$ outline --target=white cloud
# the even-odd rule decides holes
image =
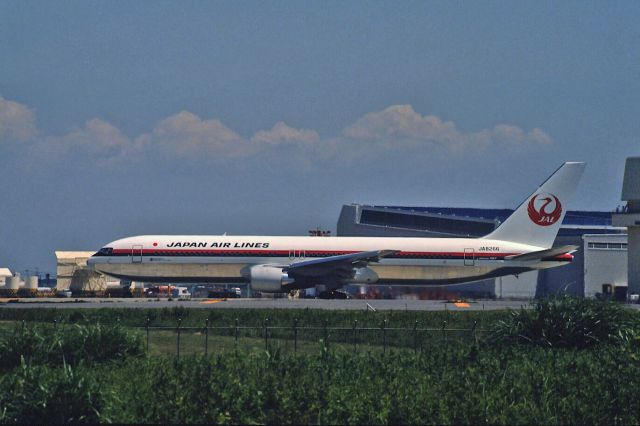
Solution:
[[[166,153],[182,155],[197,155],[208,154],[235,155],[242,151],[243,138],[216,119],[204,120],[189,111],[182,111],[163,120],[156,125],[150,133],[142,135],[136,139],[136,143],[142,145],[144,149],[154,150],[158,149]]]
[[[503,124],[499,124],[492,129],[479,132],[471,135],[473,137],[480,139],[484,138],[487,140],[509,145],[540,144],[545,145],[553,142],[552,138],[539,128],[535,128],[528,132],[526,132],[519,127]]]
[[[107,122],[100,119],[95,118],[86,122],[84,127],[73,131],[59,139],[63,143],[68,143],[77,147],[84,147],[93,150],[106,150],[113,151],[119,149],[125,149],[131,144],[131,140],[123,134],[119,129]]]
[[[196,161],[225,161],[240,158],[249,160],[255,158],[275,162],[284,161],[304,167],[311,164],[325,167],[329,164],[349,165],[374,163],[392,154],[399,160],[425,156],[443,155],[472,156],[480,149],[502,147],[507,152],[524,147],[552,144],[552,138],[538,127],[528,132],[516,126],[503,124],[475,132],[461,132],[454,123],[432,115],[424,116],[415,111],[411,105],[393,105],[383,110],[366,114],[344,129],[338,137],[322,139],[316,130],[295,128],[278,121],[272,128],[258,131],[250,138],[245,138],[215,118],[204,119],[188,111],[182,111],[158,122],[151,130],[136,137],[128,137],[115,126],[98,118],[91,119],[82,126],[60,136],[39,135],[35,123],[35,113],[25,106],[0,97],[0,140],[20,140],[31,156],[39,161],[53,161],[74,160],[94,164],[127,164],[147,162],[162,158],[170,160],[180,158]]]
[[[527,132],[516,126],[500,124],[491,129],[487,129],[476,132],[465,133],[460,131],[453,122],[447,122],[434,115],[423,116],[415,111],[411,105],[393,105],[381,111],[366,114],[344,130],[343,135],[349,139],[367,141],[375,141],[386,146],[394,146],[428,144],[447,147],[453,150],[459,150],[463,148],[477,147],[484,148],[493,143],[512,145],[541,144],[548,144],[552,142],[552,138],[540,129],[536,128]]]
[[[31,139],[37,135],[37,130],[35,122],[35,116],[34,112],[24,105],[0,97],[0,142],[4,140],[14,140],[23,141]]]
[[[83,127],[73,129],[68,133],[61,136],[45,136],[37,138],[28,146],[29,157],[35,162],[70,161],[78,160],[81,164],[116,164],[126,159],[130,160],[134,159],[130,155],[133,151],[134,146],[133,141],[121,132],[118,128],[103,120],[95,118],[86,122]]]
[[[299,142],[307,144],[311,144],[317,142],[320,138],[319,134],[316,131],[307,129],[297,129],[289,126],[283,122],[278,122],[269,130],[263,130],[259,131],[252,137],[251,141],[258,143],[276,144],[283,143],[294,143]]]
[[[436,116],[422,116],[413,110],[412,105],[393,105],[381,111],[366,114],[344,130],[344,135],[350,138],[360,140],[376,140],[393,142],[398,139],[407,139],[441,141],[451,137],[460,136],[452,122],[444,122]]]

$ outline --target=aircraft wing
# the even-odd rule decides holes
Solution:
[[[575,251],[580,246],[570,245],[535,251],[518,255],[508,256],[505,257],[505,260],[513,260],[522,261],[539,260],[556,257],[556,256],[571,253]]]
[[[360,252],[342,255],[338,255],[325,258],[297,262],[283,268],[283,272],[287,272],[291,276],[316,277],[328,275],[337,275],[347,277],[353,276],[355,268],[366,266],[370,262],[376,262],[385,257],[397,253],[399,250],[379,250],[375,251]]]

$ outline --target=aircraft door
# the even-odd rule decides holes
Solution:
[[[475,256],[474,249],[472,248],[465,248],[464,251],[464,265],[467,266],[474,266],[475,264]]]
[[[143,246],[141,245],[133,245],[132,248],[132,263],[141,263],[142,261],[142,252]]]

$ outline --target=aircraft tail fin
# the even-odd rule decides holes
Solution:
[[[501,224],[498,228],[483,238],[487,239],[502,240],[531,245],[544,248],[551,248],[566,213],[566,204],[576,188],[585,168],[585,162],[566,162],[558,169]]]

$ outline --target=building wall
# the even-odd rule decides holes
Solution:
[[[559,267],[540,270],[538,276],[538,285],[535,294],[537,298],[546,297],[561,293],[566,293],[577,296],[584,296],[584,251],[582,247],[582,235],[571,235],[569,236],[558,236],[554,242],[554,246],[574,245],[580,247],[573,254],[573,261],[566,265]]]
[[[7,278],[13,276],[13,275],[9,269],[7,268],[0,268],[0,286],[1,286],[5,285],[6,279]]]
[[[507,299],[531,299],[535,297],[537,293],[539,271],[531,271],[515,276],[507,276],[495,278],[494,293],[496,298]]]
[[[615,286],[627,286],[627,249],[619,246],[623,244],[627,244],[627,234],[601,235],[595,235],[587,234],[583,236],[584,243],[583,248],[585,254],[584,269],[584,295],[587,297],[594,297],[598,293],[602,293],[602,284],[612,284]]]
[[[352,204],[350,205],[343,205],[338,221],[337,228],[337,236],[344,236],[382,237],[439,237],[443,235],[423,230],[400,228],[389,226],[377,226],[360,224],[360,216],[361,206]]]
[[[57,261],[57,281],[56,288],[58,291],[67,290],[70,288],[73,277],[76,270],[80,270],[87,269],[87,259],[92,256],[95,252],[65,251],[56,251],[55,253]]]
[[[628,265],[627,274],[628,272],[629,291],[636,294],[640,293],[640,226],[628,227],[629,236],[628,249],[628,258],[627,256]]]
[[[467,237],[471,238],[484,236],[494,230],[499,223],[498,219],[492,219],[443,213],[439,213],[394,207],[374,206],[363,206],[355,204],[343,205],[337,225],[338,235],[351,236],[410,237],[426,237],[449,238]]]

